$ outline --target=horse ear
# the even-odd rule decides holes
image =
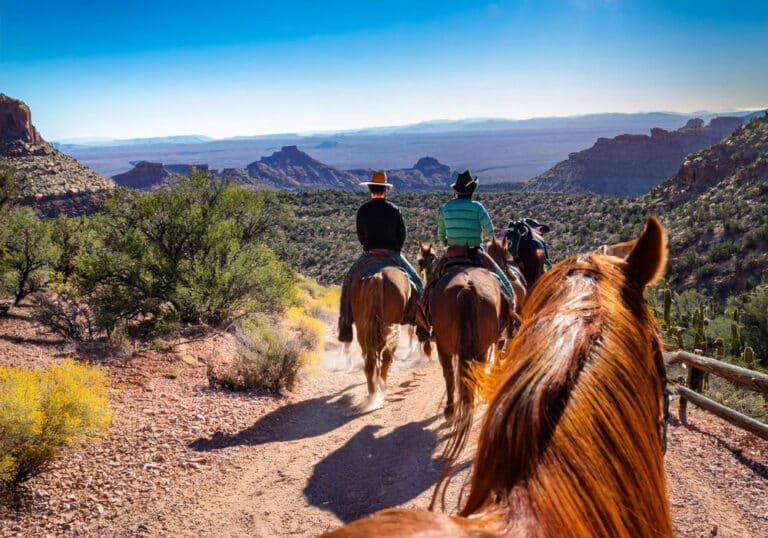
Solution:
[[[649,285],[655,283],[663,274],[666,267],[668,253],[666,232],[655,216],[649,216],[643,231],[626,259],[625,270],[629,276],[644,288]]]
[[[508,240],[506,235],[502,237],[501,244],[504,249],[507,249],[508,245]]]

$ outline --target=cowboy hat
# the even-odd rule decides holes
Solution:
[[[386,172],[382,170],[377,170],[372,172],[371,180],[367,182],[361,182],[360,185],[371,186],[379,186],[392,187],[393,185],[387,182]]]
[[[461,194],[469,194],[475,191],[478,184],[477,177],[473,178],[469,169],[467,169],[459,174],[454,184],[450,185],[452,189]]]

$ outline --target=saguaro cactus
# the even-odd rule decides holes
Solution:
[[[717,338],[714,342],[716,353],[716,359],[720,360],[720,361],[724,360],[724,356],[725,348],[724,340],[721,338]]]
[[[747,346],[742,354],[742,359],[746,367],[750,369],[756,369],[756,363],[754,351],[750,346]]]
[[[740,315],[738,310],[734,310],[733,315],[731,326],[731,354],[735,357],[739,355],[741,351],[742,345],[742,329],[740,323]]]
[[[704,328],[706,324],[703,308],[700,306],[694,313],[692,324],[693,324],[694,340],[694,350],[701,350],[702,355],[706,353],[706,340]]]

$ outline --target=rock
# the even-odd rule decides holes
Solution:
[[[31,121],[31,112],[28,106],[23,102],[0,93],[0,142],[22,141],[31,144],[40,144],[44,142]]]
[[[164,167],[163,163],[156,163],[145,161],[140,161],[129,171],[111,177],[117,184],[131,188],[146,190],[157,188],[169,182],[172,177],[172,173]]]
[[[659,128],[651,129],[650,135],[624,134],[611,139],[599,138],[591,148],[570,154],[568,159],[557,164],[549,170],[525,183],[522,189],[526,191],[557,191],[568,192],[585,191],[611,195],[632,196],[646,193],[655,185],[675,172],[687,154],[715,143],[731,133],[744,122],[738,117],[714,118],[705,128],[703,120],[697,118],[689,120],[684,127],[676,131],[669,131]]]
[[[449,166],[440,163],[437,159],[428,156],[420,158],[412,168],[386,170],[388,181],[393,184],[396,188],[406,190],[443,190],[452,182],[453,174]],[[348,171],[355,175],[359,182],[368,181],[372,173],[372,169],[358,169]]]
[[[115,189],[114,182],[96,173],[43,140],[31,122],[31,113],[29,107],[21,101],[0,94],[0,155],[7,164],[18,172],[16,180],[19,188],[19,203],[31,206],[42,216],[90,214],[99,209],[105,200]]]
[[[360,181],[355,175],[347,171],[343,171],[314,159],[294,145],[284,147],[270,156],[251,163],[246,168],[247,173],[256,183],[279,188],[299,189],[316,188],[345,188],[356,187]]]

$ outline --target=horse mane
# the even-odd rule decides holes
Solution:
[[[654,319],[643,299],[643,288],[649,281],[634,278],[658,277],[659,270],[636,273],[618,258],[595,254],[566,259],[542,276],[523,306],[523,323],[506,350],[503,366],[490,376],[478,372],[477,381],[491,402],[478,441],[469,494],[460,515],[467,517],[503,509],[508,515],[508,527],[530,536],[568,536],[627,536],[672,534],[666,491],[661,436],[642,433],[658,431],[663,418],[664,365],[661,356],[662,345]],[[666,239],[662,237],[658,246],[666,251]]]

